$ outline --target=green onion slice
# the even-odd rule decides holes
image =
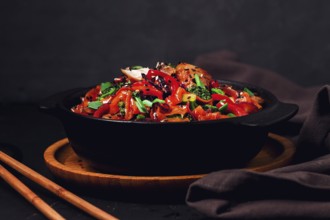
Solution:
[[[159,99],[157,98],[153,100],[152,103],[160,103],[161,104],[165,103],[165,100]]]
[[[232,117],[236,117],[236,115],[232,113],[228,113],[227,116]]]
[[[198,74],[195,74],[194,78],[195,76],[195,79],[197,86],[205,89],[205,85],[200,81],[200,78]]]
[[[228,106],[228,103],[223,104],[220,108],[219,106],[219,111],[222,112],[226,110]]]
[[[218,88],[211,88],[211,92],[217,94],[225,95],[224,91]]]
[[[254,93],[249,89],[245,87],[243,90],[249,94],[249,96],[252,96],[250,97],[254,96]]]
[[[142,103],[146,106],[151,107],[153,104],[154,103],[148,100],[143,100]]]
[[[142,69],[144,67],[142,66],[136,65],[138,66],[132,66],[131,69],[132,70]]]
[[[141,99],[139,99],[141,98],[137,96],[133,97],[135,98],[136,104],[140,112],[144,113],[148,112],[147,111]]]

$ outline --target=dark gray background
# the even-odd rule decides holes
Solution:
[[[140,64],[150,66],[161,60],[175,63],[179,61],[193,62],[197,55],[223,49],[237,52],[243,62],[271,69],[303,86],[309,86],[329,83],[330,51],[330,1],[324,0],[200,0],[169,0],[163,1],[147,0],[129,1],[125,0],[115,1],[106,0],[100,1],[73,1],[63,0],[51,1],[38,0],[34,1],[7,1],[0,6],[0,40],[1,44],[0,53],[1,62],[0,69],[0,102],[33,102],[59,91],[75,87],[82,87],[109,80],[118,75],[121,67]]]

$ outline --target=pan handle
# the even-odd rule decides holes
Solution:
[[[284,121],[288,120],[294,116],[298,111],[299,108],[298,105],[290,103],[277,102],[275,105],[268,109],[261,110],[261,111],[256,114],[252,114],[246,117],[242,117],[240,123],[240,124],[248,126],[253,126],[268,127]]]
[[[68,90],[61,92],[58,93],[45,98],[39,102],[39,109],[41,112],[56,116],[59,116],[59,104],[69,95],[79,91],[82,91],[83,88],[76,88],[74,89]]]

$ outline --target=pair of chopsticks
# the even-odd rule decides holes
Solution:
[[[33,170],[1,151],[0,152],[0,161],[1,161],[12,168],[31,180],[45,188],[61,198],[65,200],[89,214],[97,219],[101,219],[116,220],[117,218],[98,208],[74,194],[55,183]],[[60,220],[66,219],[62,216],[46,203],[18,179],[13,175],[4,167],[0,164],[0,177],[6,181],[10,185],[39,210],[49,219]]]

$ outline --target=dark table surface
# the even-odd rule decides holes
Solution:
[[[62,184],[50,173],[45,164],[43,158],[44,151],[48,146],[56,141],[65,137],[65,133],[60,122],[56,119],[52,117],[39,112],[36,104],[0,104],[0,140],[1,146],[5,146],[11,149],[18,149],[19,153],[15,155],[23,163],[44,176],[59,184]],[[65,185],[64,187],[96,206],[121,219],[174,219],[178,220],[183,219],[205,219],[205,217],[188,206],[184,203],[184,199],[167,200],[160,198],[143,200],[145,199],[122,197],[107,195],[91,194],[88,190],[82,191],[73,186]],[[46,219],[39,211],[6,183],[0,179],[0,219],[27,219],[31,220]],[[57,211],[67,219],[93,219],[92,217],[41,187],[35,183],[13,170],[8,169],[17,177]]]

